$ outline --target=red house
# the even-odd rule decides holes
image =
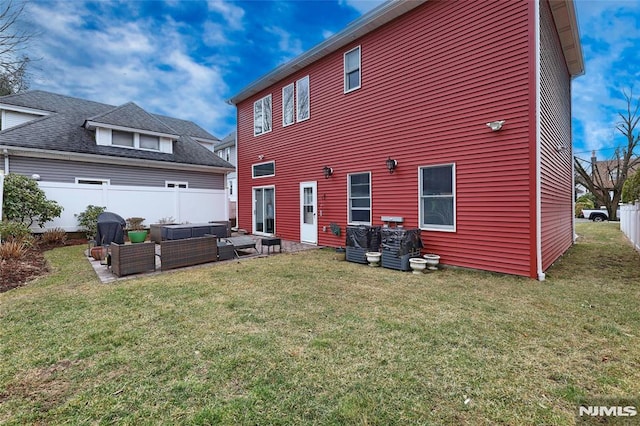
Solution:
[[[355,224],[382,225],[382,216],[402,217],[404,228],[420,228],[425,252],[438,253],[443,264],[521,275],[543,280],[547,268],[572,245],[574,233],[571,122],[571,79],[584,71],[573,0],[411,1],[386,2],[319,45],[255,81],[229,101],[237,106],[238,225],[260,235],[270,235],[325,246],[344,246],[346,226]],[[342,231],[340,237],[331,232],[339,226]]]

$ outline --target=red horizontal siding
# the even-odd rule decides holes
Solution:
[[[556,259],[570,247],[573,241],[573,174],[571,131],[571,107],[570,76],[564,59],[560,42],[556,33],[551,11],[548,3],[544,0],[540,6],[541,58],[541,152],[541,229],[542,267],[545,271]],[[568,149],[558,151],[559,145]]]
[[[319,244],[333,246],[344,245],[344,235],[335,238],[329,231],[329,223],[338,223],[344,229],[347,223],[347,173],[370,172],[372,181],[372,216],[374,224],[380,224],[381,215],[404,216],[406,227],[418,227],[418,168],[422,166],[456,163],[457,232],[422,231],[426,251],[439,253],[446,264],[531,276],[532,221],[530,199],[532,157],[530,153],[531,135],[529,117],[531,111],[530,56],[532,41],[529,25],[529,2],[429,2],[304,69],[238,105],[238,144],[239,226],[252,229],[252,186],[276,185],[276,233],[284,238],[299,240],[299,182],[318,181]],[[282,87],[306,75],[310,76],[310,120],[282,128],[281,95]],[[362,45],[362,88],[347,94],[343,93],[343,53],[358,45]],[[253,101],[270,93],[273,97],[273,132],[253,137]],[[276,160],[276,177],[251,179],[251,165],[258,161]],[[491,132],[484,123],[505,118],[507,123],[501,132]],[[388,156],[399,160],[395,174],[389,174],[384,163]],[[332,178],[324,179],[321,168],[326,165],[335,169]]]

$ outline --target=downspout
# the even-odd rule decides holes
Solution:
[[[534,1],[534,11],[535,17],[534,21],[535,47],[535,83],[536,87],[535,94],[536,111],[535,112],[536,122],[535,126],[536,132],[536,225],[536,253],[537,277],[539,281],[545,281],[545,274],[543,270],[542,261],[542,209],[541,204],[542,200],[541,191],[541,152],[542,148],[541,143],[541,69],[541,65],[540,56],[541,52],[540,41],[540,0]]]
[[[6,174],[8,174],[9,163],[8,156],[8,151],[5,147],[5,149],[3,149],[3,155],[5,164],[4,167],[4,171],[0,169],[0,222],[3,218],[3,202],[4,182],[4,178]]]
[[[7,149],[6,148],[3,150],[4,164],[4,173],[5,175],[9,174],[9,154]]]

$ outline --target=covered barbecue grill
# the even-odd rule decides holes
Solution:
[[[127,222],[120,216],[111,212],[103,212],[98,216],[97,223],[97,233],[95,237],[96,245],[101,246],[109,245],[113,242],[120,244],[124,244],[124,230]]]

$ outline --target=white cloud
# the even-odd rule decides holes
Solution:
[[[132,101],[151,112],[194,121],[218,137],[224,137],[233,127],[228,121],[233,109],[225,103],[229,90],[223,78],[223,70],[205,57],[198,60],[192,57],[192,34],[186,32],[183,24],[175,22],[168,16],[160,23],[162,30],[158,29],[159,21],[147,19],[132,20],[129,16],[109,12],[97,17],[83,2],[44,3],[29,3],[29,15],[34,25],[42,35],[34,39],[28,56],[41,59],[32,62],[32,88],[50,91],[114,105],[118,105]],[[91,24],[87,24],[86,16],[92,16]]]
[[[621,91],[636,86],[636,93],[640,92],[637,81],[640,76],[639,58],[640,42],[640,30],[637,16],[640,11],[640,3],[627,1],[578,1],[576,5],[580,27],[586,74],[573,81],[573,116],[578,131],[574,132],[574,142],[579,145],[577,151],[589,155],[592,150],[600,151],[599,158],[605,158],[611,155],[612,149],[621,142],[620,135],[614,128],[619,118],[617,113],[626,107]]]
[[[224,18],[226,22],[232,29],[237,30],[243,30],[243,18],[245,13],[243,9],[229,2],[221,0],[210,0],[208,3],[208,9],[219,14]]]
[[[278,37],[278,53],[282,56],[280,62],[284,62],[304,52],[301,40],[294,37],[288,32],[280,27],[271,26],[265,28],[266,31]]]

